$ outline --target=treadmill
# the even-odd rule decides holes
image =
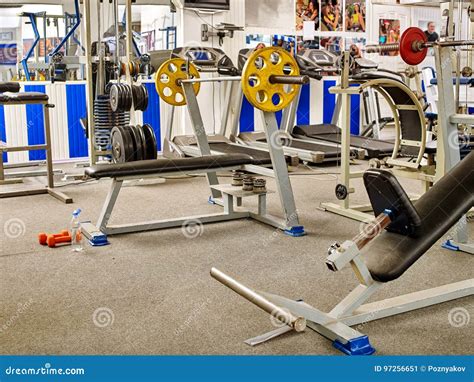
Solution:
[[[271,158],[267,149],[251,147],[241,145],[233,142],[225,136],[225,134],[232,110],[241,110],[232,106],[235,106],[237,92],[241,93],[240,82],[230,81],[226,90],[221,118],[221,130],[216,134],[207,134],[212,155],[225,154],[246,154],[252,157],[253,161],[261,166],[267,167],[271,166]],[[201,73],[217,73],[224,76],[239,76],[241,73],[233,64],[231,60],[221,49],[208,47],[185,47],[174,49],[171,54],[171,58],[180,58],[192,62]],[[163,155],[168,158],[187,157],[200,157],[201,153],[197,145],[197,138],[193,135],[183,135],[173,136],[173,119],[176,106],[172,106],[170,117],[167,122],[167,126],[164,140]],[[291,165],[298,165],[298,158],[288,156],[286,159]],[[237,115],[234,118],[234,124],[238,124],[239,119]]]
[[[338,97],[332,120],[330,124],[303,125],[298,125],[293,128],[292,135],[303,140],[311,140],[329,142],[340,145],[341,143],[341,129],[336,125],[340,112],[342,98]],[[391,156],[395,146],[393,142],[362,136],[351,135],[350,146],[354,149],[361,149],[365,151],[365,156],[369,158],[379,158]],[[369,60],[361,58],[356,58],[354,62],[357,74],[365,71],[369,71],[382,77],[394,79],[398,81],[402,81],[402,77],[396,73],[387,71],[377,70],[377,64]],[[327,51],[312,49],[306,49],[303,53],[298,56],[299,65],[305,70],[316,68],[321,65],[321,55]]]
[[[284,110],[280,130],[285,131],[282,135],[284,141],[283,148],[286,155],[296,155],[302,161],[318,164],[324,162],[332,162],[336,161],[340,158],[341,148],[340,140],[335,141],[320,139],[317,140],[300,133],[294,126],[300,94],[299,93],[292,104]],[[297,58],[300,69],[300,73],[307,75],[316,80],[320,80],[323,73],[333,73],[339,70],[335,65],[337,60],[337,56],[329,51],[317,49],[305,49]],[[261,132],[252,132],[238,133],[238,126],[234,126],[231,136],[231,139],[244,145],[253,147],[264,148],[268,146],[266,139],[265,134]],[[365,147],[351,147],[351,155],[353,158],[362,159],[367,155],[367,151]],[[239,68],[243,68],[248,58],[253,51],[250,49],[242,49],[239,54]],[[391,144],[390,155],[393,150],[393,144]],[[338,132],[341,130],[336,126]]]

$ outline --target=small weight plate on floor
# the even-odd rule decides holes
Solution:
[[[148,124],[144,124],[142,127],[145,137],[145,141],[146,159],[157,159],[157,143],[155,134],[153,128]]]
[[[338,184],[335,189],[335,193],[338,200],[345,200],[347,197],[349,192],[346,186],[342,184]]]
[[[143,156],[143,143],[140,132],[138,131],[142,129],[139,129],[137,126],[131,125],[129,127],[133,137],[134,141],[135,154],[134,157],[136,161],[140,161],[144,159]]]
[[[116,163],[123,163],[133,161],[134,155],[134,148],[131,133],[123,127],[117,126],[111,130],[112,153],[113,161]]]

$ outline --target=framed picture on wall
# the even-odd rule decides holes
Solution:
[[[390,44],[399,42],[401,33],[400,32],[400,19],[379,19],[379,30],[378,43],[381,45]],[[393,52],[385,52],[379,54],[385,56],[398,56],[398,51]]]
[[[342,7],[342,0],[321,0],[321,31],[342,31],[342,21],[343,17],[341,9]]]
[[[296,31],[302,31],[304,27],[304,22],[314,22],[314,28],[317,32],[320,28],[320,7],[319,0],[296,0]]]
[[[350,32],[366,32],[366,5],[365,1],[357,0],[346,0],[345,7],[345,31]]]

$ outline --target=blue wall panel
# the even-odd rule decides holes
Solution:
[[[282,111],[279,111],[275,113],[275,115],[277,120],[278,128],[280,128],[281,127],[282,113],[283,115]]]
[[[350,131],[352,135],[359,135],[360,133],[360,96],[358,95],[354,95],[352,96],[351,97],[351,112]]]
[[[6,132],[5,119],[4,106],[2,105],[0,105],[0,141],[5,142],[6,142]],[[7,162],[7,154],[5,153],[3,153],[3,161],[6,162]]]
[[[83,84],[71,84],[66,86],[67,113],[68,129],[69,157],[72,158],[88,157],[88,146],[85,133],[80,123],[80,119],[87,116],[86,99],[86,86]]]
[[[158,94],[155,89],[155,83],[145,83],[146,89],[147,87],[149,97],[148,108],[143,113],[143,124],[150,124],[153,128],[155,132],[158,146],[158,150],[161,150],[161,137],[160,114],[160,100]]]
[[[327,124],[331,123],[332,118],[335,107],[336,99],[336,95],[329,93],[329,88],[336,85],[336,81],[332,80],[325,80],[323,87],[323,123],[327,123]]]
[[[310,84],[302,85],[300,98],[297,111],[297,125],[306,125],[310,124]]]
[[[336,81],[324,81],[323,106],[323,123],[331,123],[336,103],[336,95],[329,92],[329,88],[336,85]],[[360,131],[360,95],[352,95],[351,98],[351,119],[350,124],[351,134],[355,135],[359,135]]]
[[[254,107],[249,103],[245,97],[243,97],[242,107],[241,111],[240,120],[240,132],[249,132],[254,131]]]
[[[44,125],[44,114],[43,105],[26,105],[26,112],[28,144],[30,145],[43,144],[45,143]],[[39,151],[29,151],[29,160],[42,160],[46,159],[46,154],[44,150]],[[38,92],[45,93],[46,91],[44,85],[25,85],[25,92]]]

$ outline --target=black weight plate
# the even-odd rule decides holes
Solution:
[[[145,111],[147,107],[147,92],[146,87],[142,84],[141,86],[140,84],[141,102],[141,111]]]
[[[126,85],[127,91],[127,97],[128,95],[127,102],[127,109],[125,110],[130,110],[132,108],[133,104],[133,98],[132,89],[130,85]]]
[[[137,126],[131,125],[129,127],[134,140],[134,146],[135,150],[134,155],[135,160],[138,161],[143,160],[143,142]]]
[[[138,105],[138,100],[137,87],[134,85],[133,84],[131,90],[132,88],[133,103],[136,111],[138,108],[137,103]]]
[[[143,111],[147,110],[148,106],[149,97],[148,92],[148,90],[145,85],[142,85],[142,89],[144,94],[144,98],[142,111]]]
[[[119,107],[120,97],[120,91],[118,84],[113,84],[110,89],[110,106],[113,111],[117,111]]]
[[[142,156],[143,160],[145,160],[147,159],[146,142],[146,137],[142,126],[138,125],[137,126],[137,130],[140,136],[142,144],[141,149],[142,147]]]
[[[134,156],[134,150],[133,139],[130,132],[125,128],[120,126],[116,126],[111,130],[112,153],[113,161],[116,163],[120,163],[129,162],[133,160]]]
[[[131,90],[128,84],[122,84],[123,94],[123,107],[120,109],[124,111],[128,111],[131,109],[131,105],[133,100]]]
[[[142,127],[143,132],[145,136],[145,141],[146,159],[157,159],[157,143],[155,134],[153,128],[148,124],[144,124]]]
[[[342,184],[338,184],[335,189],[335,192],[337,199],[341,200],[345,200],[347,198],[348,194],[348,190],[346,186]]]

